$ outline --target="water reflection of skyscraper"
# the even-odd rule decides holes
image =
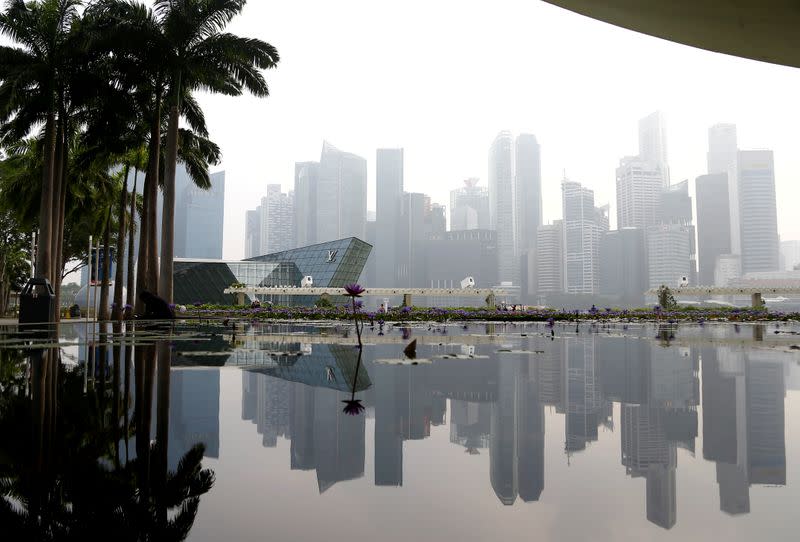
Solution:
[[[370,370],[374,382],[375,420],[375,484],[381,486],[401,486],[403,482],[403,441],[424,439],[430,436],[431,426],[443,424],[446,407],[446,399],[440,390],[433,390],[436,379],[431,365],[412,366],[375,363]],[[387,357],[392,354],[384,347],[377,347],[376,357]]]
[[[660,409],[647,406],[622,404],[621,409],[621,431],[622,463],[626,468],[627,474],[633,477],[646,477],[646,507],[648,520],[668,530],[676,523],[676,494],[675,471],[677,465],[676,444],[668,441],[663,421],[666,414]]]
[[[284,437],[291,440],[290,453],[292,470],[316,470],[320,494],[338,482],[362,477],[364,473],[365,433],[365,420],[363,416],[348,416],[341,411],[340,402],[348,395],[335,390],[308,386],[301,383],[284,381],[272,376],[250,372],[242,372],[243,386],[242,418],[251,420],[256,426],[258,433],[263,435],[263,447],[276,447],[278,437]]]
[[[205,446],[205,457],[219,458],[219,412],[220,378],[219,369],[210,369],[174,370],[170,372],[169,445],[168,459],[171,470],[177,468],[179,461],[194,445],[202,442]]]
[[[242,373],[243,385],[242,402],[242,419],[250,420],[257,426],[257,432],[263,436],[263,447],[276,447],[278,438],[284,436],[288,438],[289,424],[289,407],[290,383],[279,379],[252,372],[246,371]]]
[[[779,353],[762,350],[754,350],[747,353],[725,347],[710,347],[703,350],[703,385],[704,437],[704,458],[717,462],[717,477],[720,495],[720,510],[730,514],[750,513],[749,486],[753,484],[784,485],[786,480],[784,398],[785,397],[784,362]]]
[[[597,363],[600,368],[602,386],[606,399],[621,401],[621,457],[628,476],[646,478],[646,507],[648,520],[668,530],[676,523],[677,502],[676,490],[677,446],[693,451],[697,428],[696,408],[699,392],[697,357],[689,348],[669,347],[632,337],[598,338],[596,343]]]
[[[591,336],[587,338],[566,339],[564,348],[565,358],[565,368],[564,375],[566,380],[564,405],[566,410],[566,438],[565,449],[568,454],[585,449],[588,443],[598,439],[598,426],[610,422],[610,406],[602,396],[599,374],[595,362],[595,338]]]
[[[621,457],[629,476],[644,478],[648,521],[667,529],[677,523],[676,483],[677,447],[693,451],[698,426],[696,409],[699,398],[699,351],[658,344],[647,338],[592,335],[524,345],[528,350],[545,349],[537,354],[497,353],[496,346],[478,346],[475,359],[434,359],[432,363],[415,366],[375,363],[370,360],[396,356],[396,345],[367,347],[366,364],[373,387],[363,398],[375,408],[375,485],[403,486],[404,440],[428,438],[432,426],[443,422],[446,399],[451,401],[449,440],[471,454],[488,448],[492,489],[503,504],[538,500],[544,488],[544,404],[565,414],[566,453],[572,454],[598,438],[599,425],[611,426],[611,401],[621,402]],[[748,486],[755,483],[785,484],[785,445],[783,441],[784,364],[757,352],[741,358],[713,347],[703,350],[704,458],[716,461],[722,510],[732,513],[749,511]],[[243,417],[256,420],[258,408],[272,409],[257,426],[265,432],[265,445],[272,445],[280,434],[290,438],[292,469],[316,469],[321,492],[337,482],[364,476],[364,417],[346,418],[337,410],[338,392],[258,376],[273,383],[262,388],[276,400],[259,402],[252,374],[243,379]]]

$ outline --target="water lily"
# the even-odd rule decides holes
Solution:
[[[362,404],[361,400],[357,399],[351,399],[349,400],[344,400],[341,402],[345,403],[345,407],[343,408],[343,412],[348,415],[353,416],[359,415],[365,411],[365,408]]]
[[[366,291],[363,287],[358,284],[349,284],[344,287],[347,296],[354,297],[359,297]]]

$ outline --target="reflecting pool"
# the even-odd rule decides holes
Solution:
[[[800,327],[784,324],[757,325],[509,324],[366,325],[362,350],[352,327],[341,323],[289,324],[208,321],[180,323],[171,328],[62,324],[56,332],[40,334],[9,328],[0,330],[0,520],[5,540],[71,539],[146,540],[381,540],[796,540],[800,520]],[[403,350],[416,339],[416,354]]]

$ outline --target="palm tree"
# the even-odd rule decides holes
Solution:
[[[240,37],[224,32],[226,26],[245,6],[247,0],[156,0],[153,6],[163,33],[163,67],[169,83],[169,118],[166,136],[166,159],[164,174],[160,275],[158,293],[171,303],[173,295],[174,220],[175,202],[175,178],[179,144],[179,121],[185,100],[195,89],[235,96],[241,95],[245,89],[257,97],[268,96],[268,86],[260,70],[274,68],[279,60],[278,52],[272,45],[257,39]]]
[[[44,138],[39,211],[39,237],[36,266],[36,274],[55,283],[53,246],[57,229],[55,225],[59,217],[57,204],[60,193],[57,157],[58,142],[64,140],[64,119],[59,113],[63,93],[61,87],[66,59],[75,49],[68,43],[75,37],[70,35],[74,23],[78,18],[79,0],[47,0],[26,3],[22,0],[8,0],[5,12],[0,13],[0,33],[12,39],[15,46],[0,46],[0,122],[3,126],[1,136],[22,139],[37,125],[44,123]]]

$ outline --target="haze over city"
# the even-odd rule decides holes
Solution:
[[[375,149],[385,147],[404,147],[404,190],[424,192],[437,202],[449,206],[449,192],[471,176],[487,187],[487,149],[500,130],[535,134],[541,146],[543,218],[544,224],[561,217],[560,181],[564,174],[594,190],[597,205],[609,203],[612,229],[616,221],[614,178],[620,157],[637,154],[638,120],[655,110],[662,110],[666,123],[671,181],[675,183],[688,178],[694,195],[694,178],[705,173],[709,126],[723,121],[737,124],[740,148],[768,148],[774,151],[780,239],[800,239],[800,217],[790,209],[800,171],[796,126],[800,125],[800,113],[795,105],[800,82],[794,69],[704,51],[646,36],[582,17],[541,2],[503,0],[488,7],[480,2],[406,2],[400,10],[372,2],[249,3],[231,31],[268,40],[281,50],[281,68],[267,74],[272,96],[267,100],[200,95],[212,136],[222,147],[226,184],[224,258],[237,259],[243,257],[244,210],[255,206],[269,183],[280,183],[286,191],[294,188],[294,162],[318,160],[323,140],[367,159],[369,186],[368,209],[375,210]]]

